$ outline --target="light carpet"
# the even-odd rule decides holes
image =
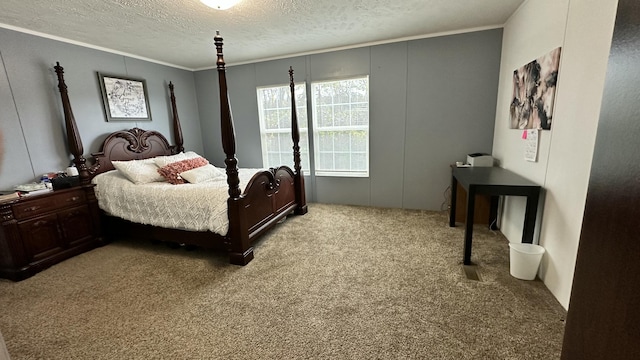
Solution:
[[[447,213],[438,212],[320,204],[313,203],[305,216],[292,216],[261,238],[255,246],[255,259],[245,267],[229,265],[226,254],[198,249],[190,251],[125,238],[65,261],[23,281],[0,280],[0,328],[12,359],[315,359],[559,359],[566,313],[541,281],[521,281],[509,275],[509,242],[500,234],[479,226],[475,227],[473,255],[481,281],[468,280],[462,268],[463,227],[449,228]]]

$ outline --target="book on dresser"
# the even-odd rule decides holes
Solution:
[[[20,197],[27,196],[31,196],[49,193],[50,191],[51,193],[52,189],[46,188],[44,189],[35,190],[29,191],[17,191]]]
[[[9,190],[10,191],[0,191],[0,203],[8,202],[19,198],[20,195],[19,194],[17,191],[13,191]]]
[[[44,183],[32,183],[28,184],[19,185],[15,187],[15,191],[21,196],[30,196],[42,194],[47,193],[51,191],[51,189],[47,187]]]

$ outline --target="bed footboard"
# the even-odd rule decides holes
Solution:
[[[245,265],[254,258],[251,242],[290,213],[305,214],[307,210],[303,177],[300,162],[299,131],[296,112],[293,76],[293,68],[289,70],[292,96],[292,131],[294,166],[295,172],[287,166],[282,166],[255,174],[246,187],[244,193],[240,191],[237,162],[235,155],[236,146],[235,139],[235,133],[228,96],[226,77],[226,68],[222,49],[223,45],[223,38],[217,33],[214,39],[217,55],[216,65],[218,73],[221,119],[222,146],[226,156],[225,161],[229,196],[228,203],[229,229],[227,236],[230,252],[230,262],[234,264]]]
[[[256,238],[275,225],[289,214],[295,212],[298,207],[296,200],[295,176],[292,170],[285,166],[260,172],[255,174],[247,185],[243,194],[238,198],[228,200],[229,210],[229,226],[230,260],[232,264],[244,265],[253,258],[253,249],[251,245]]]

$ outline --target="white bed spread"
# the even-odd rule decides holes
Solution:
[[[173,185],[166,182],[155,182],[147,184],[134,184],[117,171],[113,170],[98,175],[91,181],[96,184],[95,191],[99,207],[108,214],[137,223],[146,224],[163,227],[199,231],[211,231],[221,235],[226,235],[228,228],[227,202],[228,198],[228,187],[225,176],[201,183]],[[239,169],[240,188],[244,189],[254,174],[265,169]]]

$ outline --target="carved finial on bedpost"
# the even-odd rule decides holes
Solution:
[[[180,122],[178,114],[177,109],[176,101],[174,93],[174,86],[171,81],[169,84],[171,105],[172,106],[173,120],[174,139],[175,145],[175,152],[179,153],[184,151],[183,140],[183,134],[182,134]]]
[[[64,70],[57,61],[56,63],[55,69],[58,79],[58,87],[61,94],[62,103],[64,112],[67,140],[70,151],[74,157],[73,161],[78,171],[81,184],[89,184],[89,173],[86,164],[86,160],[83,156],[83,146],[77,127],[68,96],[67,87],[64,81]]]
[[[292,134],[294,158],[295,184],[295,195],[297,206],[295,213],[300,215],[307,213],[306,196],[304,186],[304,177],[301,168],[301,160],[299,143],[300,139],[299,127],[297,117],[297,112],[295,98],[296,98],[295,93],[294,72],[292,67],[290,66],[289,72],[290,80],[291,102],[291,110]]]
[[[217,52],[217,60],[216,62],[219,80],[220,107],[221,113],[221,128],[223,149],[226,155],[225,164],[226,164],[227,182],[229,186],[229,194],[231,198],[236,198],[240,197],[241,191],[239,185],[239,180],[237,162],[235,155],[235,133],[232,116],[229,103],[226,76],[226,71],[222,48],[223,46],[223,39],[217,30],[214,40]]]

